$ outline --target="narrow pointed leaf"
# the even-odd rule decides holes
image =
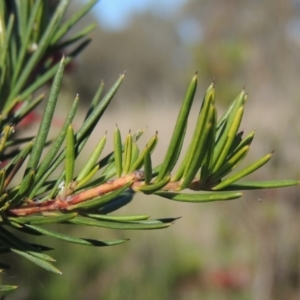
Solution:
[[[129,172],[130,170],[134,170],[135,164],[138,159],[139,155],[139,149],[135,141],[132,145],[132,152],[131,163]]]
[[[217,191],[222,189],[242,178],[248,175],[264,165],[264,164],[268,162],[272,155],[272,153],[269,153],[257,161],[246,168],[235,174],[234,175],[227,178],[223,181],[214,187],[212,189]]]
[[[123,243],[127,241],[126,239],[114,240],[103,240],[85,239],[74,237],[67,235],[55,232],[50,230],[35,226],[31,225],[25,225],[25,226],[42,234],[50,237],[77,244],[85,245],[90,246],[98,246],[96,247],[103,246],[108,246],[117,245]]]
[[[194,150],[194,152],[189,153],[189,157],[192,157],[193,159],[190,164],[188,168],[187,167],[183,176],[182,181],[179,188],[183,189],[187,188],[191,183],[195,177],[202,163],[206,153],[205,151],[205,147],[208,135],[211,129],[212,125],[211,123],[207,123],[205,127],[201,134],[198,135],[196,140],[196,136],[195,139],[197,143],[197,148],[190,150]]]
[[[252,142],[254,137],[255,131],[251,131],[245,138],[241,140],[239,144],[234,148],[232,150],[226,159],[226,162],[234,156],[243,148],[246,146],[250,146]]]
[[[6,125],[3,130],[0,136],[0,153],[1,155],[4,149],[5,149],[6,143],[8,139],[12,132],[13,132],[14,128],[12,125]]]
[[[104,87],[104,83],[102,80],[91,102],[91,105],[89,109],[85,119],[87,119],[87,118],[90,114],[96,107],[98,105],[101,98],[100,98],[102,94]]]
[[[39,266],[47,270],[48,271],[58,274],[62,274],[62,272],[55,267],[50,263],[41,259],[38,258],[31,255],[26,252],[15,249],[12,248],[11,251],[29,260]]]
[[[106,136],[107,135],[103,136],[93,151],[90,158],[89,158],[87,162],[82,169],[76,179],[79,182],[89,174],[94,168],[97,161],[103,150],[106,143]]]
[[[149,215],[135,215],[121,216],[111,215],[93,214],[86,214],[86,216],[100,220],[109,221],[127,222],[130,221],[138,221],[145,220],[149,219]]]
[[[148,194],[153,193],[163,188],[170,180],[170,176],[166,176],[166,178],[163,178],[161,181],[153,183],[154,184],[145,185],[141,185],[136,188],[134,188],[134,190],[142,192]]]
[[[154,194],[171,200],[183,202],[196,202],[194,203],[203,202],[220,201],[224,201],[238,198],[242,196],[242,193],[232,192],[221,192],[199,193],[195,194],[189,193],[178,193],[163,191],[159,191]]]
[[[66,119],[58,135],[53,141],[49,150],[38,168],[36,176],[37,186],[32,192],[30,198],[33,198],[40,185],[44,183],[46,179],[45,177],[42,181],[41,178],[45,173],[46,172],[53,161],[58,152],[62,145],[67,133],[67,130],[74,118],[78,107],[79,100],[78,95],[77,95],[74,101]]]
[[[56,216],[46,216],[48,217],[42,216],[37,216],[17,217],[10,217],[9,220],[22,224],[38,225],[54,223],[60,223],[65,222],[77,216],[77,213],[68,213],[66,214],[59,214]]]
[[[39,94],[35,99],[28,101],[26,101],[22,107],[15,112],[13,116],[12,121],[14,124],[18,124],[27,114],[34,110],[35,107],[41,103],[45,96],[44,94]]]
[[[50,68],[41,75],[34,80],[36,81],[33,82],[18,96],[20,100],[26,99],[33,93],[48,82],[52,80],[54,75],[56,74],[59,67],[59,62],[52,67]],[[69,57],[65,57],[65,65],[69,65],[68,64],[71,60],[71,58]]]
[[[20,196],[23,196],[27,194],[27,192],[31,190],[33,186],[35,178],[35,170],[29,170],[29,172],[25,173],[25,175],[22,181],[19,191]]]
[[[163,222],[163,221],[155,223],[145,223],[147,222],[146,220],[144,224],[143,221],[137,222],[122,222],[102,221],[84,217],[77,217],[73,219],[68,222],[81,225],[92,226],[94,226],[113,229],[128,230],[144,230],[159,229],[168,227],[173,223],[171,222]]]
[[[90,134],[94,128],[104,112],[106,108],[112,99],[117,90],[121,83],[124,77],[124,73],[119,79],[107,93],[97,106],[85,121],[82,126],[76,134],[77,147],[77,151],[76,155],[78,155],[85,144],[87,140],[90,136]],[[52,163],[50,168],[48,168],[47,173],[44,175],[47,179],[49,175],[53,173],[53,172],[63,160],[65,156],[65,151],[62,151],[55,161]],[[49,196],[53,197],[57,194],[57,189],[64,175],[63,172],[58,179],[56,184],[53,188]]]
[[[227,191],[246,190],[266,189],[277,188],[293,186],[298,185],[300,182],[297,180],[274,180],[270,181],[242,181],[236,182],[222,189]]]
[[[241,144],[243,135],[244,133],[244,131],[240,131],[239,133],[238,131],[234,138],[228,152],[228,156],[227,157],[231,155],[232,155],[232,154],[239,145]]]
[[[67,40],[55,46],[54,49],[58,51],[58,50],[66,48],[68,46],[73,44],[77,41],[85,37],[86,36],[98,26],[96,25],[98,24],[94,23],[87,26],[83,29],[78,32]]]
[[[98,0],[91,0],[77,12],[70,17],[65,23],[60,26],[59,30],[57,30],[57,31],[51,42],[51,44],[54,44],[64,36],[84,15],[89,12],[92,7],[96,4]]]
[[[183,186],[187,187],[189,184],[190,176],[186,179],[188,171],[191,176],[190,169],[191,163],[195,164],[194,163],[199,160],[195,157],[196,153],[202,153],[203,148],[199,149],[200,145],[199,146],[200,140],[204,141],[202,136],[206,133],[206,138],[209,133],[205,130],[209,121],[209,117],[211,106],[214,102],[214,87],[212,83],[207,90],[202,103],[201,107],[196,124],[192,140],[190,144],[183,160],[172,181],[176,181],[180,180],[184,181]],[[201,166],[201,161],[199,161],[198,165]],[[197,169],[195,173],[196,175]]]
[[[120,86],[123,80],[125,75],[123,73],[99,103],[85,121],[81,128],[79,130],[76,135],[76,140],[78,141],[82,141],[87,135],[88,137],[92,130],[96,125],[98,121],[101,117],[115,94]]]
[[[1,28],[1,35],[5,37],[4,38],[2,45],[1,43],[1,53],[2,51],[0,58],[1,58],[0,63],[0,68],[2,69],[1,80],[1,84],[3,83],[5,76],[5,66],[7,61],[7,57],[9,53],[8,48],[9,50],[9,46],[11,39],[11,35],[13,27],[13,25],[15,21],[15,16],[11,14],[9,17],[9,18],[6,30],[4,35],[4,28]]]
[[[6,174],[6,170],[5,169],[1,169],[0,172],[0,194],[2,194],[4,186]]]
[[[146,146],[140,154],[131,167],[130,172],[134,171],[135,170],[139,170],[142,166],[144,162],[144,158],[146,154],[147,150],[148,151],[152,154],[157,144],[158,140],[158,137],[156,132],[156,135],[152,137],[149,141]],[[133,151],[136,151],[134,148]]]
[[[218,123],[217,130],[217,139],[215,148],[214,153],[213,163],[214,169],[212,170],[216,171],[217,169],[216,164],[218,164],[218,168],[221,165],[223,160],[226,153],[224,151],[225,145],[227,153],[234,139],[236,132],[238,129],[241,119],[237,116],[236,116],[238,109],[244,106],[247,97],[245,91],[242,91],[236,98],[225,113],[221,119]],[[231,131],[231,136],[228,136],[230,129]],[[235,126],[232,125],[235,120]],[[240,117],[242,115],[240,112]]]
[[[29,60],[26,65],[19,77],[14,87],[11,91],[10,97],[7,102],[9,102],[15,98],[20,92],[23,87],[41,58],[49,44],[49,40],[59,25],[61,19],[65,11],[69,1],[61,1],[58,5],[48,25],[46,30],[43,34],[36,51],[30,56]]]
[[[213,104],[211,107],[212,110],[210,119],[212,124],[212,125],[209,132],[208,133],[206,144],[207,149],[203,163],[201,167],[201,172],[200,174],[201,182],[205,182],[210,175],[212,171],[213,155],[215,144],[216,130],[217,114],[216,109]]]
[[[23,21],[23,25],[22,27],[22,22],[20,22],[20,37],[22,38],[21,47],[19,50],[19,52],[16,65],[14,69],[14,72],[12,82],[14,84],[16,84],[17,79],[22,66],[24,62],[25,57],[28,50],[28,45],[31,33],[35,24],[36,16],[39,10],[41,4],[41,0],[36,0],[31,8],[30,13],[30,17],[25,22],[25,15]],[[18,9],[18,12],[20,12],[20,9]],[[21,32],[24,31],[23,33]]]
[[[133,142],[131,132],[129,132],[125,140],[124,151],[124,164],[123,173],[126,174],[129,172],[131,163],[132,153],[132,144]]]
[[[75,140],[73,128],[71,124],[70,124],[67,131],[66,140],[66,148],[65,167],[65,186],[70,186],[68,185],[72,182],[74,175],[75,155]]]
[[[99,170],[99,164],[98,164],[90,171],[91,172],[87,174],[82,180],[79,181],[75,180],[77,181],[76,186],[76,190],[77,190],[83,187],[86,183],[90,181],[93,177]]]
[[[226,175],[235,169],[242,161],[249,151],[250,147],[248,146],[244,146],[244,147],[240,149],[237,153],[228,160],[223,165],[216,173],[212,174],[212,178],[216,179],[224,177]]]
[[[171,172],[175,165],[177,161],[180,154],[187,125],[189,113],[190,113],[191,106],[193,102],[197,86],[197,73],[192,79],[187,91],[179,113],[169,145],[159,173],[156,179],[156,183],[157,182],[164,178]]]
[[[51,142],[51,147],[43,160],[38,168],[36,180],[37,183],[34,189],[31,191],[30,198],[33,198],[44,183],[57,167],[64,157],[65,151],[62,151],[57,158],[55,158],[62,145],[67,133],[68,128],[75,116],[78,105],[79,99],[77,95],[74,101],[66,119],[58,135],[52,143]],[[60,176],[63,177],[63,174]]]
[[[152,179],[152,164],[150,150],[147,146],[144,158],[144,179],[146,186],[147,184],[148,186]]]
[[[123,166],[122,165],[122,144],[120,131],[118,127],[116,127],[114,134],[114,154],[116,171],[117,177],[121,177],[122,173]]]
[[[30,244],[22,240],[18,237],[9,231],[2,227],[0,233],[0,244],[4,245],[10,248],[15,248],[26,251],[30,251],[38,253],[40,251],[39,250]]]
[[[51,124],[58,96],[62,81],[64,69],[64,59],[62,59],[58,70],[53,83],[50,94],[42,119],[31,154],[27,165],[27,169],[36,169],[38,165],[42,152],[45,146],[45,144]]]
[[[86,47],[90,44],[91,40],[90,38],[83,40],[80,44],[76,46],[76,48],[72,50],[73,51],[69,53],[68,56],[73,59],[77,57]]]
[[[237,110],[227,134],[226,141],[221,151],[220,152],[218,159],[215,164],[213,171],[215,172],[216,171],[221,167],[227,156],[234,140],[235,138],[240,125],[243,114],[244,109],[243,106],[242,106],[237,109]]]
[[[7,170],[6,173],[7,175],[4,183],[4,187],[2,188],[6,189],[14,177],[18,172],[24,162],[31,150],[33,145],[33,142],[30,142],[29,144],[25,146],[15,158],[7,165],[6,170]]]

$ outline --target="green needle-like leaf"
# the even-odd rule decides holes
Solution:
[[[156,132],[156,135],[151,138],[144,149],[143,150],[139,155],[138,157],[133,164],[130,169],[130,173],[131,172],[135,170],[139,170],[142,166],[144,162],[144,158],[146,154],[147,150],[148,151],[152,154],[157,144],[158,140],[158,137]],[[133,153],[134,155],[136,154],[136,150],[133,146]],[[132,158],[133,160],[135,159],[133,158]]]
[[[180,154],[184,138],[191,106],[193,102],[197,86],[197,73],[193,78],[189,86],[187,91],[179,113],[174,129],[169,146],[164,159],[159,173],[156,179],[156,183],[160,181],[167,176],[171,172],[177,161]]]
[[[226,159],[226,162],[234,156],[243,148],[246,146],[250,146],[252,142],[254,137],[255,131],[251,131],[244,139],[240,141],[240,143],[235,146],[235,147],[231,149],[230,153]],[[237,136],[239,135],[238,133]]]
[[[168,227],[174,222],[171,220],[163,221],[149,222],[150,220],[145,221],[127,222],[120,222],[104,221],[96,220],[91,218],[83,217],[77,217],[69,221],[70,222],[75,224],[79,224],[89,226],[94,226],[108,228],[112,229],[133,230],[144,230],[159,229]]]
[[[216,145],[214,150],[213,167],[214,173],[221,166],[234,140],[237,131],[240,124],[243,113],[243,107],[245,103],[247,97],[245,91],[242,91],[233,102],[229,108],[221,119],[218,123],[217,130],[217,138]]]
[[[126,174],[129,172],[131,164],[132,152],[132,147],[133,141],[132,137],[131,132],[129,132],[125,140],[124,151],[124,162],[123,173]]]
[[[42,56],[45,52],[46,48],[49,47],[49,42],[53,34],[60,24],[59,20],[61,19],[67,7],[69,1],[60,1],[60,2],[43,35],[40,41],[36,51],[32,54],[30,58],[18,79],[15,86],[11,89],[10,97],[7,102],[8,105],[20,92],[26,82],[37,65]]]
[[[116,127],[114,134],[114,154],[116,171],[117,177],[121,177],[123,168],[122,161],[122,144],[120,131],[118,127]]]
[[[21,108],[18,109],[13,115],[12,121],[14,124],[18,124],[27,114],[34,110],[35,107],[41,103],[45,96],[44,94],[39,94],[35,99],[31,100],[31,99],[25,102],[24,103]]]
[[[36,184],[32,190],[29,198],[34,198],[38,193],[38,192],[42,187],[51,174],[52,174],[64,157],[65,151],[62,151],[58,157],[54,159],[62,144],[66,136],[68,126],[72,121],[75,115],[76,110],[78,103],[76,100],[76,103],[74,102],[72,107],[66,120],[59,134],[56,138],[52,143],[51,147],[41,164],[37,171]],[[63,174],[58,178],[57,187],[62,180]],[[49,197],[54,197],[50,193]]]
[[[22,197],[26,195],[32,188],[34,183],[35,177],[35,170],[29,170],[25,175],[23,179],[20,187],[19,192],[20,197]]]
[[[165,176],[167,177],[163,179],[159,182],[156,182],[152,184],[146,185],[141,185],[134,189],[135,190],[140,191],[146,194],[149,193],[153,193],[157,191],[162,189],[167,183],[169,183],[171,177],[169,176]]]
[[[54,44],[64,36],[84,15],[88,12],[89,12],[92,7],[96,4],[98,0],[92,0],[90,1],[71,17],[62,25],[60,27],[57,31],[51,42],[51,44]]]
[[[199,169],[205,157],[206,152],[205,151],[205,147],[208,135],[211,130],[212,124],[213,123],[208,123],[205,127],[201,135],[199,131],[199,135],[197,137],[195,136],[193,142],[192,140],[193,145],[195,140],[197,142],[196,144],[197,148],[191,147],[190,148],[191,153],[189,153],[189,157],[194,158],[190,161],[190,165],[187,164],[188,167],[186,167],[180,186],[181,190],[186,188],[190,185]]]
[[[46,179],[46,177],[42,181],[41,178],[45,173],[46,172],[53,161],[58,152],[62,145],[65,139],[69,125],[70,125],[74,118],[78,107],[79,100],[78,95],[77,95],[74,101],[65,121],[57,137],[52,141],[51,146],[47,154],[46,155],[38,168],[36,176],[36,180],[38,184],[43,183]],[[33,190],[31,194],[31,198],[32,198],[38,188]]]
[[[47,217],[43,216],[36,216],[16,217],[9,217],[9,220],[18,223],[23,224],[38,225],[54,223],[61,223],[69,220],[77,216],[77,213],[70,213],[60,214],[60,213],[56,215],[48,215]]]
[[[257,161],[246,168],[235,174],[234,175],[227,178],[219,184],[212,188],[214,190],[219,190],[223,189],[229,185],[246,176],[253,172],[264,165],[264,164],[268,162],[272,155],[272,153],[269,153]]]
[[[1,169],[0,172],[0,194],[2,194],[4,187],[5,180],[6,176],[6,171],[5,169]]]
[[[11,125],[6,125],[3,130],[0,136],[0,155],[1,155],[5,148],[6,143],[9,137],[14,130],[14,127]]]
[[[100,220],[109,221],[127,222],[130,221],[138,221],[145,220],[149,219],[149,215],[137,215],[121,216],[111,215],[93,214],[86,214],[86,216]]]
[[[218,170],[221,167],[227,156],[236,136],[237,131],[238,131],[243,114],[244,109],[243,107],[239,107],[236,112],[236,114],[230,125],[230,127],[227,134],[227,138],[223,148],[215,165],[213,170],[214,172]]]
[[[246,182],[242,181],[240,182],[236,182],[222,189],[227,191],[244,190],[267,189],[286,187],[298,185],[300,182],[297,180],[274,180],[272,181],[252,181]]]
[[[101,98],[100,98],[104,88],[104,82],[102,81],[99,86],[91,102],[91,104],[86,117],[85,119],[87,119],[87,118],[90,114],[96,107],[98,105]]]
[[[27,165],[27,169],[36,169],[38,165],[42,152],[45,146],[46,141],[51,124],[55,108],[57,102],[58,96],[62,81],[64,69],[64,57],[61,61],[59,68],[54,79],[54,80],[49,97],[42,119],[32,151]]]
[[[222,201],[234,199],[238,198],[242,196],[242,193],[225,192],[221,192],[199,193],[195,194],[189,193],[178,193],[163,191],[159,191],[154,194],[171,200],[185,202],[194,202],[196,203],[201,202]]]
[[[87,26],[82,30],[81,30],[77,33],[71,37],[59,44],[54,47],[55,50],[59,50],[67,47],[68,46],[73,44],[79,40],[85,37],[86,36],[97,27],[97,24],[94,23]]]
[[[22,39],[21,47],[19,51],[19,55],[18,56],[16,65],[14,69],[14,75],[13,73],[12,83],[15,84],[22,66],[23,65],[26,53],[28,50],[27,46],[28,47],[30,36],[32,33],[33,27],[35,23],[37,14],[40,8],[41,4],[41,0],[36,0],[31,8],[30,15],[27,21],[25,15],[22,19],[23,22],[20,22],[19,25],[20,36]],[[24,7],[17,2],[19,7],[18,12],[19,13],[21,13],[21,8]]]
[[[24,225],[27,227],[31,229],[44,235],[72,243],[90,246],[98,246],[96,247],[103,246],[108,246],[117,245],[123,243],[127,241],[126,239],[116,240],[100,240],[86,239],[78,238],[63,234],[39,227],[31,225]]]
[[[196,153],[202,153],[203,148],[199,149],[200,145],[200,138],[202,143],[203,143],[209,133],[205,129],[209,120],[209,117],[211,106],[214,102],[214,87],[212,83],[209,88],[208,88],[204,97],[198,117],[193,136],[193,138],[190,144],[183,160],[178,170],[172,180],[173,181],[183,180],[184,182],[182,186],[184,188],[188,186],[190,182],[189,182],[191,177],[195,176],[196,172],[193,169],[194,176],[190,171],[190,166],[192,162],[198,162],[197,165],[199,165],[198,170],[202,161],[200,161],[195,157]],[[187,179],[187,172],[189,172],[189,175]],[[203,138],[205,133],[205,139]]]
[[[4,185],[4,189],[7,188],[7,187],[11,181],[18,172],[25,160],[29,154],[33,146],[33,142],[31,142],[23,148],[15,157],[6,167],[7,172],[6,170],[7,175],[6,178]]]
[[[96,163],[103,150],[106,143],[106,136],[107,135],[103,136],[93,151],[91,156],[80,172],[76,180],[80,183],[89,173],[93,170]]]
[[[62,272],[55,267],[50,263],[44,260],[38,258],[29,254],[29,253],[12,248],[11,247],[11,251],[31,261],[37,265],[47,270],[48,271],[58,274],[62,274]]]
[[[146,186],[147,184],[148,186],[152,179],[152,164],[150,150],[147,146],[144,158],[144,179]]]
[[[137,142],[133,142],[132,147],[132,151],[131,164],[130,169],[131,171],[135,170],[135,165],[139,157],[139,149],[136,143]]]
[[[210,176],[214,179],[222,178],[236,168],[242,161],[249,151],[250,147],[248,146],[244,146],[244,147],[240,149],[237,153],[229,159],[223,165],[218,171]]]
[[[41,75],[37,77],[35,81],[30,84],[18,97],[21,100],[26,99],[33,93],[52,79],[55,74],[56,74],[59,67],[59,63],[58,63],[54,65],[54,66],[50,68]],[[71,58],[69,57],[65,57],[65,65],[67,65],[71,60]]]
[[[239,133],[238,131],[234,138],[231,145],[229,150],[228,152],[228,156],[226,157],[226,161],[229,155],[230,156],[241,143],[242,142],[242,138],[244,133],[244,131],[240,131]]]
[[[214,105],[211,105],[211,110],[213,111],[209,114],[211,115],[209,119],[210,119],[212,124],[208,133],[208,135],[206,143],[206,151],[205,158],[202,164],[201,168],[200,179],[201,177],[201,182],[206,182],[207,178],[211,175],[210,174],[212,167],[213,159],[213,155],[215,144],[216,131],[217,119],[217,114],[216,109]]]
[[[70,124],[67,131],[66,142],[66,149],[65,168],[65,186],[67,187],[72,182],[74,174],[75,156],[75,140],[73,128],[71,124]]]
[[[125,75],[123,73],[119,78],[99,103],[84,122],[83,124],[76,134],[76,141],[80,142],[85,140],[90,134],[93,129],[96,125],[98,121],[101,117],[112,99],[120,86],[123,80]],[[84,142],[80,144],[81,148],[84,144]],[[100,87],[98,91],[102,88]]]
[[[76,190],[78,190],[83,187],[84,187],[86,183],[90,181],[99,170],[99,164],[98,164],[90,171],[91,172],[87,174],[86,177],[85,177],[81,180],[78,182],[77,180],[76,186]]]

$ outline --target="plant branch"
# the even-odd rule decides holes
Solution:
[[[101,196],[118,189],[129,183],[133,183],[139,181],[143,179],[143,171],[135,171],[131,173],[121,177],[114,180],[109,181],[101,185],[95,187],[72,195],[68,195],[68,192],[63,191],[63,193],[58,195],[55,199],[51,199],[43,202],[34,202],[28,205],[13,209],[8,210],[8,214],[15,216],[23,216],[30,215],[43,212],[52,211],[57,211],[66,210],[70,206],[92,199],[98,196]],[[69,186],[65,188],[69,190]]]

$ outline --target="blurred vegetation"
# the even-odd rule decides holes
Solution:
[[[78,91],[84,102],[88,102],[102,77],[109,87],[120,72],[127,69],[127,78],[120,94],[116,98],[117,102],[99,128],[101,135],[106,129],[111,130],[125,108],[130,110],[132,117],[120,121],[120,127],[136,129],[143,119],[144,125],[153,124],[147,129],[152,132],[158,129],[162,141],[169,139],[170,124],[173,120],[184,89],[183,83],[198,68],[202,90],[215,78],[217,92],[225,105],[244,85],[250,93],[244,122],[245,130],[254,125],[262,137],[255,142],[256,154],[275,149],[274,162],[259,173],[259,179],[280,176],[299,177],[299,86],[298,81],[300,68],[299,49],[300,36],[299,31],[300,12],[299,1],[247,0],[242,2],[234,0],[188,1],[173,18],[166,19],[152,13],[134,16],[128,26],[121,31],[111,32],[100,27],[95,30],[93,43],[75,63],[65,90],[73,96]],[[155,218],[167,213],[178,216],[186,216],[178,224],[168,229],[168,235],[163,232],[130,232],[131,242],[118,247],[101,250],[65,244],[57,241],[55,256],[68,280],[67,284],[61,278],[38,269],[21,259],[18,269],[4,271],[11,283],[21,284],[20,289],[6,299],[52,299],[58,295],[65,299],[223,299],[300,299],[300,240],[299,236],[300,208],[297,190],[292,188],[276,191],[248,192],[243,199],[232,203],[210,204],[199,207],[176,204],[137,197],[133,205],[123,208],[121,212],[139,213],[146,206]],[[185,40],[186,31],[181,32],[183,24],[195,24],[195,35]],[[89,228],[75,233],[82,237],[88,232],[91,237],[97,238],[100,233]],[[108,237],[127,238],[128,234],[111,231]],[[103,231],[100,238],[104,238],[107,233]]]

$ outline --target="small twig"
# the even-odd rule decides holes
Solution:
[[[64,197],[58,195],[55,199],[51,199],[41,203],[32,203],[28,205],[22,206],[18,208],[11,209],[7,212],[11,215],[16,216],[24,216],[49,211],[59,211],[64,210],[68,207],[91,199],[108,193],[118,189],[130,182],[134,183],[143,179],[144,175],[142,171],[135,171],[114,180],[109,181],[99,186],[71,195]]]

